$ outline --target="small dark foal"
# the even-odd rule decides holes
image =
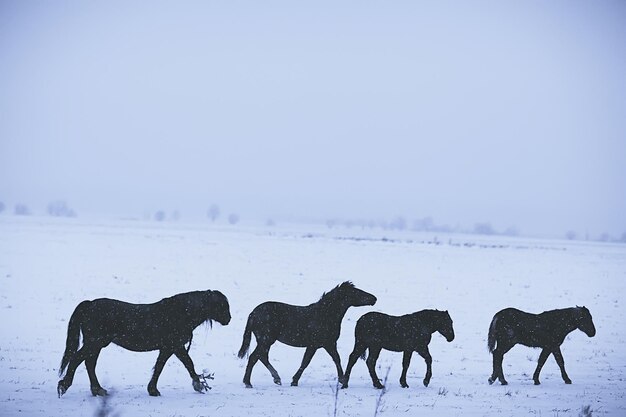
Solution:
[[[343,389],[348,387],[351,370],[359,357],[365,360],[365,352],[369,348],[369,355],[366,362],[374,387],[380,389],[384,388],[376,374],[375,367],[377,360],[382,349],[399,352],[403,352],[403,369],[400,379],[400,383],[403,388],[408,388],[406,377],[413,350],[425,359],[427,369],[423,384],[428,387],[432,374],[432,359],[428,347],[433,333],[437,331],[446,338],[449,343],[454,339],[454,333],[452,319],[447,311],[429,310],[423,310],[418,312],[398,317],[376,312],[371,312],[364,315],[358,320],[355,330],[355,344],[348,363],[344,376],[341,381]]]
[[[538,360],[537,367],[533,375],[534,385],[540,385],[539,375],[549,355],[553,355],[560,369],[563,380],[567,385],[572,382],[565,370],[564,361],[560,347],[567,335],[578,328],[591,338],[597,333],[589,311],[585,306],[547,311],[540,314],[532,314],[512,308],[508,308],[496,313],[490,325],[488,336],[488,349],[493,355],[493,372],[488,381],[490,385],[498,378],[503,386],[508,384],[504,376],[502,367],[503,357],[513,346],[519,343],[526,346],[543,348]]]

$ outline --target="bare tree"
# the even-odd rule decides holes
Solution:
[[[210,218],[212,222],[215,222],[219,216],[220,214],[220,209],[218,205],[216,204],[212,204],[209,208],[207,212],[208,217]]]
[[[496,233],[490,223],[486,222],[484,223],[476,223],[474,227],[474,232],[475,234],[488,235],[492,235]]]
[[[232,225],[234,225],[238,223],[240,219],[238,214],[235,213],[231,213],[228,217],[228,222]]]
[[[405,218],[401,216],[396,216],[389,224],[391,228],[392,229],[401,230],[405,230],[407,226],[407,223]]]
[[[575,240],[577,237],[576,231],[570,230],[565,234],[566,239],[571,240]]]
[[[75,217],[76,215],[75,211],[69,207],[65,201],[60,200],[56,200],[49,203],[47,209],[48,214],[52,216],[59,217]]]
[[[20,203],[15,205],[14,212],[15,215],[22,215],[27,216],[25,215],[30,215],[30,211],[26,205]]]
[[[506,236],[517,236],[519,235],[519,231],[515,226],[511,226],[507,228],[502,234]]]
[[[433,229],[434,227],[434,221],[432,217],[428,216],[420,219],[416,219],[413,223],[413,230],[422,231],[428,231]]]

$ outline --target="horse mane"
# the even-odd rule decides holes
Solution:
[[[324,292],[318,301],[318,303],[333,300],[337,295],[339,293],[344,290],[348,288],[355,288],[354,284],[350,281],[344,281],[344,282],[338,285],[331,290],[327,292]]]
[[[576,315],[579,315],[586,310],[586,311],[590,311],[585,307],[577,306],[573,307],[567,307],[558,309],[548,310],[538,314],[539,315],[543,314],[548,315],[550,315],[562,313],[572,313]]]
[[[202,299],[205,295],[207,291],[190,291],[192,292],[181,293],[168,297],[161,299],[163,300],[159,301],[165,305],[169,305],[170,308],[183,309],[189,312],[189,308],[193,306],[194,307],[195,302]],[[213,319],[209,317],[201,321],[200,325],[206,325],[212,329],[213,323]],[[199,315],[194,318],[201,319],[205,318],[201,315]],[[213,295],[212,294],[216,292],[209,290],[209,294]],[[190,301],[193,301],[194,303],[190,305]],[[198,313],[195,310],[194,313]]]

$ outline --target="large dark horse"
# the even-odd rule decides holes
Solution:
[[[365,352],[369,348],[369,355],[366,362],[374,387],[380,389],[384,388],[376,374],[375,367],[377,360],[382,349],[398,352],[403,352],[403,368],[399,383],[404,389],[409,387],[406,381],[406,376],[413,351],[415,351],[425,359],[427,369],[423,384],[428,387],[432,374],[432,359],[428,347],[433,333],[437,331],[446,338],[449,343],[454,339],[454,333],[452,319],[447,311],[429,310],[422,311],[397,317],[377,312],[371,312],[364,315],[358,320],[355,330],[355,343],[353,351],[350,355],[348,364],[344,376],[341,380],[342,388],[347,388],[351,371],[359,357],[365,360]]]
[[[81,302],[74,311],[69,321],[66,347],[60,366],[59,377],[67,367],[67,373],[58,383],[57,391],[60,398],[72,384],[76,369],[84,360],[86,366],[93,395],[106,395],[107,391],[101,387],[95,373],[96,363],[101,350],[112,342],[127,349],[139,352],[159,350],[159,354],[154,368],[154,372],[148,386],[148,391],[151,396],[159,396],[157,381],[167,360],[174,354],[182,362],[193,380],[193,388],[201,393],[206,387],[194,369],[193,363],[188,353],[190,347],[194,329],[204,322],[216,321],[223,325],[227,325],[231,318],[228,300],[221,292],[208,290],[179,294],[152,304],[132,304],[116,300],[104,298]],[[83,346],[78,350],[80,331],[83,335]]]
[[[243,342],[238,354],[239,358],[243,358],[250,347],[251,333],[255,334],[257,345],[255,349],[250,355],[243,381],[247,388],[252,388],[250,380],[252,369],[259,359],[270,372],[276,384],[281,385],[281,379],[274,367],[270,364],[268,356],[270,348],[277,340],[288,345],[296,347],[307,347],[300,367],[293,377],[291,385],[296,387],[303,372],[319,348],[324,348],[331,357],[336,366],[339,379],[343,376],[340,360],[336,345],[340,334],[341,322],[349,307],[356,306],[375,305],[376,297],[355,287],[352,283],[346,281],[322,296],[318,302],[305,306],[296,306],[278,302],[266,302],[259,305],[250,313],[243,337]]]
[[[596,330],[590,312],[585,306],[547,311],[540,314],[532,314],[512,308],[507,308],[496,313],[490,325],[488,336],[488,349],[493,355],[493,372],[488,381],[490,385],[498,378],[502,385],[507,385],[503,372],[502,366],[503,356],[515,345],[519,343],[526,346],[542,348],[538,361],[537,367],[533,375],[534,385],[540,385],[539,374],[549,355],[553,355],[560,369],[563,380],[567,385],[572,383],[565,370],[563,357],[560,348],[566,336],[575,329],[579,329],[589,337],[594,337]]]

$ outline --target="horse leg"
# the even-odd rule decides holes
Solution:
[[[363,356],[367,348],[364,343],[357,340],[355,343],[355,347],[349,357],[349,360],[343,377],[340,381],[342,384],[342,388],[348,388],[348,385],[350,377],[351,371],[359,357]]]
[[[509,385],[505,378],[503,374],[503,370],[502,366],[504,353],[497,349],[493,353],[494,368],[494,372],[496,376],[496,379],[498,379],[502,385]]]
[[[556,347],[552,352],[559,367],[561,371],[561,374],[563,379],[566,384],[571,384],[572,382],[570,378],[568,376],[565,370],[564,361],[560,348],[561,347]]]
[[[161,349],[154,367],[154,371],[151,379],[148,385],[147,389],[150,396],[159,396],[161,395],[157,388],[158,379],[162,371],[165,364],[170,357],[173,353],[172,351]]]
[[[496,367],[497,375],[501,385],[509,385],[505,378],[503,372],[503,366],[502,366],[504,354],[508,352],[514,345],[504,345],[498,347],[494,352],[494,367]]]
[[[175,350],[174,353],[178,359],[182,362],[189,374],[192,380],[192,384],[195,391],[202,393],[205,391],[205,386],[201,382],[198,374],[196,373],[193,362],[187,351],[184,347],[185,346],[181,346]]]
[[[428,387],[430,380],[432,376],[432,358],[429,351],[427,346],[419,349],[418,348],[417,353],[424,358],[427,368],[427,369],[423,383],[425,387]]]
[[[403,366],[402,373],[400,379],[400,383],[403,388],[409,388],[409,386],[406,381],[407,372],[410,364],[412,353],[412,351],[404,351],[403,355],[403,359],[402,366]]]
[[[90,385],[91,391],[93,396],[105,396],[108,394],[106,389],[102,388],[96,376],[95,369],[99,355],[101,351],[101,347],[100,349],[95,350],[95,352],[85,359],[85,363],[87,371],[90,381]]]
[[[488,382],[491,386],[494,383],[498,376],[498,369],[495,350],[492,354],[492,360],[493,366],[492,375],[489,377]]]
[[[253,388],[250,381],[251,375],[252,370],[256,363],[260,358],[261,354],[260,345],[257,344],[257,346],[253,352],[249,355],[248,362],[244,376],[243,381],[247,389],[248,388]]]
[[[385,387],[381,383],[376,373],[375,366],[378,358],[381,351],[381,347],[374,347],[370,346],[369,350],[369,354],[366,362],[374,387],[378,389],[382,389]]]
[[[342,370],[340,357],[337,350],[336,343],[329,346],[325,346],[324,348],[331,357],[336,367],[338,376],[338,381],[341,382],[343,378],[343,370]]]
[[[269,347],[263,352],[262,352],[259,359],[265,366],[268,369],[272,376],[274,383],[278,385],[282,385],[280,376],[279,375],[275,368],[273,367],[269,361]]]
[[[539,377],[541,370],[550,354],[551,353],[549,349],[545,348],[544,348],[540,354],[538,361],[538,364],[535,371],[533,375],[534,384],[536,385],[540,385]]]
[[[294,375],[292,379],[291,386],[298,386],[299,379],[306,368],[310,363],[313,357],[317,350],[317,348],[313,347],[307,347],[305,352],[303,358],[301,365],[297,371]]]
[[[82,349],[79,349],[69,362],[65,376],[58,383],[57,387],[57,391],[59,398],[67,391],[72,384],[77,367],[86,359],[87,353],[87,348],[83,345]]]

